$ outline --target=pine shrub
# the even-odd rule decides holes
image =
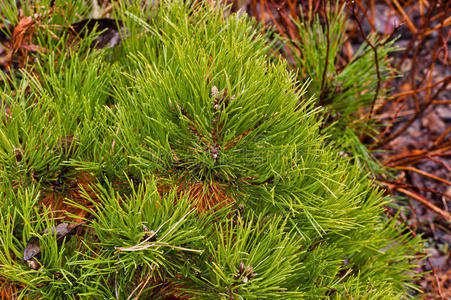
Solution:
[[[64,25],[88,16],[89,6],[83,1],[65,5],[56,0],[54,11],[49,13],[45,7],[24,7],[25,14],[35,15],[33,41],[46,51],[26,52],[28,59],[20,70],[12,68],[2,75],[0,138],[1,183],[0,190],[0,278],[3,287],[16,286],[14,297],[52,299],[206,299],[401,298],[414,288],[409,283],[416,275],[413,268],[418,261],[419,241],[394,219],[388,219],[382,210],[387,201],[373,185],[359,165],[344,157],[320,131],[321,111],[314,106],[315,99],[307,95],[308,84],[300,85],[283,60],[270,61],[268,44],[258,27],[243,14],[232,14],[221,5],[186,1],[163,1],[158,5],[144,7],[124,1],[116,5],[113,14],[122,36],[121,45],[110,48],[96,47],[101,30],[85,31],[74,39]],[[4,13],[3,19],[14,25],[17,9],[10,3],[10,14]]]
[[[352,157],[355,163],[375,174],[387,173],[373,157],[371,152],[362,141],[373,142],[381,126],[372,118],[378,99],[383,99],[387,92],[383,85],[386,81],[393,78],[395,71],[390,65],[390,60],[388,54],[398,50],[393,44],[393,36],[383,40],[377,40],[374,35],[370,35],[352,55],[344,65],[343,60],[344,43],[349,25],[345,11],[346,3],[342,1],[325,1],[327,14],[321,20],[318,13],[309,19],[301,17],[293,21],[297,28],[299,36],[299,40],[288,40],[287,45],[292,51],[298,79],[302,82],[308,81],[307,95],[315,98],[315,104],[324,108],[322,115],[323,119],[322,132],[329,137],[328,141],[341,149],[343,155]]]

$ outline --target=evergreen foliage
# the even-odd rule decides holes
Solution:
[[[377,125],[372,118],[371,114],[374,110],[375,100],[384,98],[387,91],[383,86],[384,82],[393,77],[394,71],[389,65],[388,53],[398,50],[393,45],[393,39],[378,40],[372,35],[367,38],[370,43],[377,46],[377,59],[373,50],[366,41],[355,52],[349,62],[344,66],[340,65],[339,58],[342,53],[347,25],[346,16],[344,12],[345,4],[338,1],[331,1],[328,5],[326,20],[328,24],[321,22],[319,16],[315,14],[309,21],[302,17],[295,20],[299,35],[299,40],[288,40],[287,42],[294,55],[299,81],[310,81],[307,91],[308,95],[315,96],[315,104],[324,107],[323,118],[324,118],[323,133],[331,138],[328,140],[342,150],[344,155],[353,157],[356,163],[374,173],[384,172],[379,163],[375,161],[367,147],[360,140],[363,135],[371,139],[376,132]]]
[[[18,298],[69,299],[132,299],[138,296],[148,299],[163,299],[169,295],[197,299],[237,299],[400,298],[413,288],[407,282],[416,276],[413,269],[418,260],[419,240],[404,232],[405,228],[384,216],[382,208],[386,201],[358,165],[338,154],[338,150],[320,132],[320,111],[316,109],[307,83],[300,87],[284,61],[270,62],[268,45],[255,24],[245,16],[229,13],[222,5],[183,1],[163,1],[157,6],[143,7],[126,2],[116,6],[115,17],[122,20],[124,37],[119,47],[94,50],[93,44],[100,33],[91,32],[76,43],[59,25],[64,24],[62,18],[48,18],[35,37],[35,42],[48,50],[35,55],[26,68],[2,76],[1,106],[3,111],[0,124],[0,242],[0,276],[6,284],[19,284]],[[70,10],[77,7],[79,13],[88,12],[89,4],[63,5],[57,0],[55,5],[77,22]],[[31,240],[39,240],[40,254],[25,263],[24,252]],[[56,227],[62,220],[75,222],[74,236],[57,234]],[[8,17],[14,24],[14,4]],[[313,57],[316,49],[304,49]],[[58,208],[68,211],[64,219]]]

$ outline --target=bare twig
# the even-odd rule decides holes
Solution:
[[[438,214],[443,217],[446,221],[451,222],[451,214],[445,211],[434,205],[418,194],[412,191],[410,191],[406,189],[397,187],[396,190],[420,202],[425,205]]]
[[[188,248],[170,245],[163,242],[159,243],[157,242],[149,244],[145,243],[152,238],[156,233],[153,234],[153,235],[149,237],[144,241],[134,246],[126,248],[120,247],[115,247],[116,250],[123,251],[130,251],[130,252],[142,250],[147,249],[153,247],[168,247],[180,250],[192,252],[201,253],[204,251],[202,250],[192,249]],[[164,236],[160,238],[160,240],[164,240],[170,233],[172,233],[183,220],[197,208],[192,208],[192,209],[176,222]]]
[[[115,247],[116,250],[127,252],[131,252],[143,250],[153,247],[167,247],[179,250],[198,253],[203,253],[203,250],[192,249],[183,247],[177,246],[161,243],[153,243],[151,244],[146,244],[139,246],[138,245],[131,247],[127,248]]]
[[[441,300],[444,300],[445,298],[442,293],[441,288],[440,280],[439,280],[435,266],[432,263],[429,256],[428,258],[427,256],[427,260],[432,269],[434,278],[436,282],[438,294],[439,294]]]
[[[128,297],[127,300],[133,299],[132,298],[134,293],[141,287],[141,288],[138,293],[136,297],[136,299],[140,299],[139,298],[142,292],[147,285],[150,280],[152,277],[152,272],[154,271],[155,267],[155,265],[152,265],[151,272],[151,274],[147,277],[145,281],[140,282],[131,293]]]
[[[415,34],[418,32],[417,28],[415,27],[410,19],[402,7],[397,0],[391,0],[395,5],[400,14],[402,15],[412,33]],[[386,0],[387,4],[391,5],[390,4],[387,0]]]
[[[142,292],[150,280],[151,278],[150,274],[147,279],[146,280],[146,281],[142,286],[139,292],[138,293],[137,297],[136,298],[136,299],[140,299],[139,298]]]
[[[418,93],[422,91],[425,91],[438,85],[442,83],[449,84],[447,83],[451,82],[451,75],[450,75],[434,83],[424,87],[407,91],[398,93],[393,95],[388,98],[389,100],[400,97],[415,94],[413,93]]]
[[[369,41],[364,32],[362,26],[361,22],[359,22],[358,18],[355,12],[355,4],[352,0],[352,4],[350,4],[347,0],[347,4],[356,20],[357,20],[357,24],[362,37],[365,41],[371,48],[374,54],[375,63],[376,67],[377,83],[373,100],[372,100],[369,117],[371,120],[373,112],[375,103],[377,99],[379,93],[381,82],[380,70],[378,57],[377,48],[374,44]]]
[[[324,17],[326,25],[325,24],[326,42],[326,52],[325,63],[323,72],[322,76],[321,89],[319,99],[320,104],[324,99],[325,86],[326,82],[326,77],[329,59],[330,45],[330,36],[329,38],[330,32],[327,8],[327,1],[323,1],[324,8],[323,6],[324,13]]]
[[[434,175],[424,171],[418,169],[413,167],[407,166],[399,166],[394,168],[398,170],[403,170],[415,172],[422,175],[430,178],[444,183],[450,186],[451,186],[451,182],[447,180]]]
[[[382,184],[383,185],[387,185],[387,184],[394,187],[400,187],[413,190],[419,190],[421,191],[433,193],[441,196],[445,198],[451,199],[451,195],[447,195],[446,193],[431,188],[418,186],[414,186],[414,185],[399,181],[400,180],[390,180],[378,179],[378,182]],[[415,209],[411,206],[412,218],[416,220],[416,216]],[[446,206],[446,203],[444,203],[444,206]],[[448,209],[445,210],[448,211]]]

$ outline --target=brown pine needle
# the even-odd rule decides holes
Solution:
[[[407,190],[399,187],[400,188],[396,188],[396,190],[412,198],[413,199],[418,201],[425,205],[432,210],[444,218],[446,221],[451,222],[451,214],[448,212],[441,209],[428,201],[424,198],[418,194],[412,191]]]
[[[413,167],[405,166],[399,166],[394,168],[398,170],[403,170],[415,172],[422,175],[430,178],[444,183],[450,186],[451,186],[451,182],[447,180],[437,176],[433,175],[429,173]]]
[[[413,24],[409,17],[404,10],[397,0],[392,0],[392,1],[395,5],[399,12],[403,17],[406,22],[407,25],[413,34],[415,34],[418,32],[416,27]]]

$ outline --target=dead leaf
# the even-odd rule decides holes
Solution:
[[[121,41],[121,38],[124,34],[124,27],[122,21],[120,20],[105,18],[101,18],[97,19],[85,19],[76,23],[70,25],[70,30],[73,34],[79,38],[81,38],[85,35],[92,32],[102,32],[94,41],[95,47],[99,49],[107,47],[113,47],[119,45]]]
[[[40,253],[41,251],[38,237],[33,237],[29,239],[25,248],[23,258],[26,261],[28,261]]]
[[[33,26],[33,18],[30,16],[21,19],[14,29],[12,36],[13,51],[17,51],[24,44],[30,44],[28,40],[31,40],[31,32],[27,31]]]
[[[80,225],[81,224],[75,223],[61,223],[54,227],[49,228],[51,229],[46,228],[43,232],[42,234],[50,233],[54,235],[56,234],[56,236],[57,240],[58,240],[69,234],[74,229]]]
[[[28,240],[27,244],[24,250],[23,260],[27,262],[30,268],[35,269],[35,267],[38,267],[37,259],[38,259],[41,252],[40,243],[40,238],[35,236]],[[41,235],[46,234],[51,234],[56,235],[57,242],[60,242],[65,237],[72,233],[74,229],[81,225],[76,223],[60,223],[55,227],[47,228],[42,231]]]

